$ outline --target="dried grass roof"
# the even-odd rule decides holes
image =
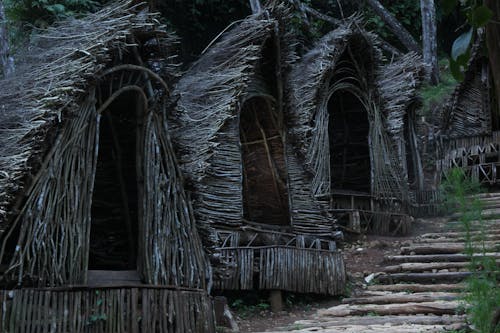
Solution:
[[[280,21],[287,18],[287,8],[277,4],[269,7],[260,15],[249,16],[244,20],[233,25],[218,38],[180,80],[174,89],[174,96],[177,100],[177,106],[170,119],[172,137],[178,151],[180,165],[193,189],[193,204],[199,229],[209,250],[218,243],[212,224],[236,227],[242,224],[243,213],[242,180],[242,159],[239,140],[239,113],[244,102],[254,96],[261,96],[280,109],[281,99],[278,86],[283,83],[279,72],[296,58],[292,51],[294,42],[283,41],[290,36],[284,31],[284,24]],[[266,73],[262,66],[265,61],[272,61],[274,69]],[[264,55],[268,51],[272,53]]]
[[[71,117],[74,112],[78,111],[78,104],[85,95],[89,87],[95,84],[98,77],[117,53],[127,52],[129,36],[155,37],[161,40],[161,45],[170,45],[176,42],[176,37],[167,31],[157,20],[157,14],[147,13],[140,5],[132,6],[132,0],[118,1],[96,13],[81,19],[73,19],[58,24],[36,35],[23,54],[18,56],[21,60],[15,76],[0,81],[0,234],[4,229],[8,213],[16,199],[30,184],[31,179],[40,167],[46,151],[56,135],[58,126]]]
[[[491,131],[491,111],[489,86],[490,86],[487,62],[482,53],[483,50],[484,34],[479,34],[477,39],[472,47],[471,56],[464,75],[464,80],[458,84],[447,102],[442,109],[439,121],[441,122],[440,126],[443,133],[448,138],[456,138],[483,135],[488,135]]]
[[[330,192],[330,170],[328,146],[328,117],[327,106],[333,83],[339,89],[346,89],[359,98],[369,112],[369,118],[373,129],[371,142],[375,183],[374,190],[380,195],[404,198],[406,194],[405,176],[401,165],[401,156],[397,156],[395,137],[403,131],[403,121],[410,105],[418,100],[417,89],[421,83],[422,66],[420,57],[413,53],[407,54],[391,64],[384,65],[384,59],[380,50],[378,36],[365,30],[357,17],[353,17],[318,41],[312,50],[308,52],[294,68],[290,76],[291,88],[289,102],[290,106],[288,118],[289,130],[308,169],[314,176],[312,190],[315,195],[324,195]],[[352,71],[339,74],[338,70],[343,71],[341,58],[345,53],[356,62]]]

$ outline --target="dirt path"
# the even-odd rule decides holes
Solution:
[[[321,303],[314,309],[307,312],[294,311],[278,314],[258,316],[240,322],[241,332],[280,332],[287,331],[299,333],[312,332],[325,333],[342,331],[347,333],[352,332],[441,332],[447,330],[459,330],[467,327],[466,319],[464,315],[464,306],[459,299],[464,286],[463,281],[470,274],[468,270],[468,258],[462,254],[464,245],[459,223],[435,218],[415,221],[412,235],[403,238],[381,237],[368,237],[353,244],[344,251],[347,268],[352,288],[351,296],[339,302]],[[498,245],[500,241],[500,220],[489,220],[487,245],[491,256],[500,261]],[[491,194],[482,199],[487,210],[497,215],[500,204],[500,194]]]

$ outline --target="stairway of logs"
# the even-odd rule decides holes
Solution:
[[[460,223],[455,221],[457,216],[452,216],[442,231],[420,235],[404,246],[400,247],[400,255],[385,256],[386,266],[372,275],[374,281],[352,297],[343,299],[342,304],[326,309],[319,309],[311,319],[297,321],[293,325],[279,329],[279,331],[331,333],[336,332],[354,333],[371,332],[398,333],[411,332],[440,332],[466,330],[470,328],[464,313],[465,305],[461,300],[465,286],[464,280],[471,274],[469,257],[463,253],[465,234],[461,229]],[[487,255],[494,258],[500,265],[500,219],[495,218],[500,215],[500,192],[478,195],[483,204],[483,222],[487,231],[485,243]],[[481,232],[474,228],[471,235],[476,235]]]

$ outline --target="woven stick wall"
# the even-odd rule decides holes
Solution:
[[[68,288],[46,289],[25,289],[10,291],[0,291],[0,332],[38,332],[42,333],[59,332],[83,333],[100,332],[118,333],[127,332],[176,333],[194,332],[201,333],[215,333],[215,326],[211,302],[203,290],[182,290],[145,286],[130,288]]]
[[[243,215],[242,174],[242,155],[240,145],[239,111],[243,101],[250,95],[255,95],[255,87],[251,86],[255,76],[259,71],[264,45],[268,41],[274,44],[279,43],[276,34],[278,27],[276,20],[261,17],[252,17],[244,21],[223,36],[219,42],[209,49],[178,83],[174,92],[179,98],[178,105],[172,117],[174,141],[179,148],[181,166],[194,188],[194,205],[197,221],[208,242],[213,244],[217,242],[212,227],[216,224],[231,226],[241,226]]]
[[[305,55],[291,73],[290,112],[288,117],[290,137],[298,144],[299,152],[313,176],[312,193],[320,197],[328,196],[336,185],[332,180],[331,169],[329,126],[329,107],[330,99],[336,92],[344,91],[354,95],[366,112],[370,126],[368,136],[371,166],[371,193],[378,198],[408,200],[407,176],[400,157],[405,155],[402,139],[398,134],[403,132],[403,119],[410,104],[415,101],[415,92],[418,81],[419,59],[416,55],[411,54],[386,67],[382,67],[382,60],[376,37],[360,28],[358,20],[354,18],[322,38],[311,51]]]

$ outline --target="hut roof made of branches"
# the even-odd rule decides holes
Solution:
[[[373,87],[374,83],[373,75],[382,57],[381,51],[376,47],[377,39],[375,35],[361,29],[360,22],[354,18],[326,35],[316,43],[312,49],[302,57],[299,63],[295,65],[290,75],[291,86],[289,115],[288,120],[291,136],[297,143],[303,156],[307,156],[310,145],[311,135],[314,128],[314,118],[326,93],[325,88],[331,80],[340,58],[349,45],[357,46],[361,48],[351,51],[360,53],[373,68],[368,74],[372,76],[368,81]]]
[[[239,126],[237,121],[242,104],[253,96],[264,95],[275,102],[279,103],[280,96],[271,96],[270,91],[278,91],[279,79],[268,80],[270,76],[280,75],[275,72],[291,58],[281,57],[282,62],[274,63],[268,73],[262,70],[262,59],[271,59],[277,61],[282,43],[279,22],[267,10],[260,15],[248,17],[220,36],[219,40],[207,50],[177,84],[174,94],[178,99],[176,110],[172,115],[172,137],[179,151],[181,167],[190,182],[196,187],[195,206],[198,222],[206,223],[240,224],[243,210],[241,192],[237,190],[241,187],[241,156],[239,145]],[[264,55],[264,51],[271,54]]]
[[[160,48],[165,48],[162,57],[167,58],[169,53],[166,49],[177,42],[177,38],[156,20],[157,14],[148,13],[138,5],[134,6],[128,1],[115,1],[112,5],[82,19],[74,19],[57,25],[37,34],[23,53],[16,57],[20,59],[15,76],[0,80],[0,234],[6,229],[10,211],[23,192],[27,191],[42,163],[44,156],[55,138],[58,126],[80,109],[79,105],[88,87],[95,83],[117,53],[128,52],[127,47],[133,44],[135,39],[147,40],[153,37]],[[175,66],[164,66],[162,75],[167,77],[178,75]]]
[[[491,133],[492,120],[491,116],[490,85],[490,81],[488,61],[483,55],[484,34],[479,34],[477,40],[472,47],[470,59],[465,72],[463,81],[458,84],[448,101],[443,108],[440,117],[440,127],[447,138],[454,139],[473,136],[487,135]]]
[[[314,176],[312,187],[313,195],[324,195],[330,191],[330,167],[328,155],[328,102],[334,90],[345,89],[361,100],[367,110],[371,110],[369,116],[371,126],[376,129],[372,133],[373,158],[380,159],[379,163],[374,160],[375,186],[375,191],[399,197],[404,197],[405,187],[404,183],[405,177],[401,161],[401,156],[397,156],[398,135],[402,133],[404,118],[410,105],[418,100],[417,90],[422,81],[422,68],[420,56],[410,53],[389,64],[384,64],[384,59],[379,47],[378,36],[363,29],[358,18],[354,17],[347,20],[340,26],[325,36],[306,54],[294,68],[290,76],[291,87],[288,102],[290,106],[287,117],[289,132],[297,147],[300,155],[305,159],[306,167]],[[354,67],[350,69],[343,68],[346,56],[353,61]],[[388,160],[391,167],[386,167]]]

